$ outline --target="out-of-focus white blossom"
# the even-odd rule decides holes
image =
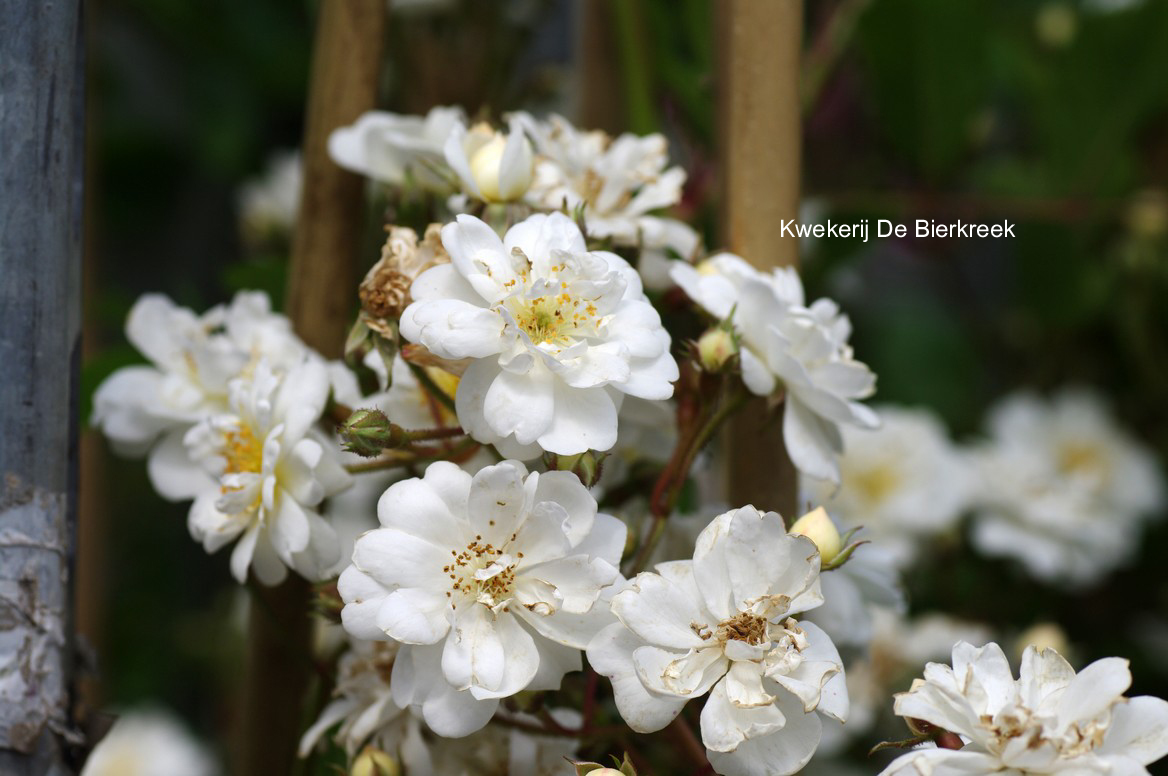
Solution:
[[[1047,402],[1032,394],[1016,394],[1002,401],[989,415],[990,441],[980,447],[976,454],[981,476],[973,534],[974,546],[988,555],[1011,557],[1020,561],[1030,574],[1044,581],[1087,585],[1129,560],[1136,548],[1144,519],[1162,512],[1166,504],[1163,477],[1154,455],[1119,427],[1100,396],[1081,390],[1066,390]]]
[[[719,773],[741,776],[794,773],[810,759],[820,739],[820,713],[842,720],[847,717],[848,701],[839,655],[827,634],[813,624],[794,617],[821,604],[818,551],[808,539],[788,534],[779,515],[744,507],[718,516],[699,536],[692,561],[659,563],[656,573],[641,573],[612,598],[612,611],[620,622],[603,629],[587,648],[592,667],[612,680],[618,711],[633,730],[646,733],[666,727],[689,700],[711,693],[701,714],[701,733],[711,763]]]
[[[890,556],[877,541],[857,547],[847,562],[837,568],[820,574],[824,604],[808,614],[806,618],[819,625],[839,647],[867,648],[873,633],[873,619],[882,611],[903,612],[906,606],[898,571]]]
[[[399,186],[411,181],[425,189],[444,194],[450,192],[453,179],[445,160],[443,149],[452,132],[463,124],[464,116],[462,108],[439,106],[431,109],[425,117],[374,111],[365,113],[352,125],[334,130],[328,139],[329,154],[338,165],[383,183]]]
[[[177,721],[170,714],[155,710],[139,710],[120,716],[111,729],[90,754],[81,772],[81,776],[217,776],[222,772],[209,752]]]
[[[534,171],[534,158],[531,143],[517,121],[512,120],[507,133],[496,131],[487,123],[477,124],[468,129],[460,123],[455,125],[444,145],[445,161],[458,177],[465,192],[479,200],[490,203],[516,202],[525,195],[532,182]]]
[[[588,252],[578,227],[564,214],[536,214],[511,228],[502,241],[489,226],[472,216],[461,216],[443,229],[443,242],[452,261],[425,271],[410,288],[414,301],[401,316],[401,335],[445,359],[472,359],[459,384],[455,403],[461,426],[477,441],[499,445],[504,455],[530,460],[542,450],[565,455],[612,448],[617,439],[617,413],[624,394],[655,400],[670,398],[679,369],[670,352],[670,339],[657,313],[645,297],[637,273],[621,258],[609,252]]]
[[[840,487],[803,477],[802,488],[814,503],[822,503],[847,527],[864,526],[864,536],[885,548],[901,568],[913,560],[922,541],[953,528],[970,503],[976,478],[972,464],[950,441],[944,424],[928,410],[884,406],[874,408],[881,419],[881,427],[875,430],[843,428],[844,453],[840,460]]]
[[[303,173],[299,151],[287,151],[271,157],[262,176],[248,181],[241,186],[238,197],[241,228],[245,239],[258,242],[271,235],[290,235],[298,214]]]
[[[347,487],[352,479],[340,464],[336,444],[313,427],[323,411],[330,389],[328,373],[323,363],[311,358],[280,375],[264,360],[229,385],[228,410],[208,417],[188,430],[180,444],[162,444],[151,460],[153,479],[160,492],[172,499],[194,499],[187,522],[193,537],[212,553],[238,538],[231,559],[232,573],[239,582],[245,581],[250,566],[260,581],[271,586],[283,580],[289,567],[310,580],[319,579],[338,559],[337,535],[315,510],[323,500]]]
[[[407,774],[432,772],[431,752],[422,737],[420,724],[410,713],[393,702],[390,687],[390,676],[399,645],[395,642],[351,640],[349,649],[338,659],[336,685],[333,692],[334,699],[321,712],[317,720],[301,737],[299,755],[304,758],[331,728],[338,727],[332,737],[351,758],[366,745],[371,745],[404,765]]]
[[[596,501],[570,472],[530,473],[516,461],[505,461],[470,475],[450,462],[431,463],[422,479],[405,480],[389,487],[377,506],[382,527],[359,538],[352,564],[339,578],[339,591],[346,604],[341,616],[346,630],[360,639],[395,639],[403,643],[392,673],[393,696],[398,705],[415,707],[433,730],[443,736],[464,736],[484,726],[500,700],[525,689],[557,689],[565,672],[580,669],[580,651],[599,628],[588,620],[602,589],[619,579],[617,567],[625,542],[626,527],[614,517],[597,513]]]
[[[1168,702],[1151,696],[1122,697],[1132,682],[1127,661],[1118,657],[1099,660],[1077,673],[1056,651],[1028,648],[1022,658],[1019,680],[1015,680],[1005,654],[995,642],[978,649],[963,641],[953,648],[952,667],[932,662],[908,692],[897,694],[894,707],[899,716],[923,721],[961,736],[966,743],[962,749],[918,749],[901,756],[883,771],[884,776],[929,774],[947,776],[996,773],[1030,775],[1148,774],[1145,766],[1168,754]]]
[[[880,424],[875,412],[857,401],[874,393],[875,375],[862,363],[855,360],[848,342],[852,324],[831,299],[820,299],[805,307],[802,282],[793,268],[781,268],[763,274],[735,254],[721,253],[694,266],[684,262],[675,262],[670,274],[687,295],[716,319],[730,319],[740,336],[743,380],[751,392],[762,397],[784,391],[783,434],[786,448],[795,466],[807,476],[838,483],[840,478],[838,459],[843,447],[839,424],[875,428]]]

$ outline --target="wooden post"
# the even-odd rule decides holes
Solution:
[[[80,259],[82,226],[83,101],[80,0],[15,4],[0,19],[0,224],[0,456],[3,490],[0,499],[0,772],[8,776],[68,775],[60,734],[69,724],[69,667],[71,663],[70,576],[76,511],[78,371],[80,351]]]
[[[781,234],[781,221],[797,217],[800,196],[801,140],[800,66],[802,34],[802,0],[727,0],[716,5],[720,29],[721,149],[724,203],[722,218],[726,246],[760,269],[798,265],[798,240]],[[766,404],[760,398],[732,420],[727,440],[728,486],[730,502],[736,506],[747,504],[778,511],[790,521],[796,510],[796,474],[784,450],[779,421],[765,422]]]
[[[616,49],[618,45],[614,35],[610,0],[583,0],[573,6],[576,16],[575,56],[579,81],[577,90],[578,100],[576,120],[579,126],[589,129],[600,129],[614,136],[625,130],[623,92]]]
[[[354,122],[362,112],[375,108],[386,28],[387,4],[384,0],[324,0],[320,6],[315,42],[303,148],[304,180],[299,214],[294,234],[286,306],[298,334],[306,343],[327,357],[340,357],[356,298],[357,262],[365,216],[363,179],[338,168],[327,155],[327,138],[333,129]],[[257,589],[251,609],[239,774],[254,776],[292,773],[297,742],[306,724],[304,701],[308,678],[310,646],[309,583],[292,574],[286,583],[274,589]]]

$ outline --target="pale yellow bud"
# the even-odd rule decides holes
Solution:
[[[474,152],[469,161],[471,174],[484,199],[490,202],[504,202],[514,200],[522,196],[528,189],[532,181],[534,160],[529,141],[525,138],[520,139],[523,150],[514,162],[514,169],[503,170],[503,162],[508,141],[506,135],[496,132],[489,141]]]
[[[709,330],[702,335],[697,342],[697,352],[700,363],[703,369],[709,372],[719,372],[731,358],[737,354],[738,350],[732,333],[721,327],[717,327]]]
[[[355,760],[350,770],[349,776],[400,776],[401,770],[398,764],[394,759],[384,752],[368,746]]]
[[[1033,646],[1040,650],[1051,649],[1065,657],[1070,653],[1070,644],[1066,634],[1061,627],[1053,623],[1038,623],[1023,631],[1019,636],[1017,642],[1017,651],[1020,656],[1028,646]]]
[[[611,768],[606,767],[594,770],[588,772],[587,776],[625,776],[621,771]]]
[[[1041,43],[1051,48],[1063,48],[1070,44],[1076,35],[1078,22],[1075,10],[1065,3],[1059,2],[1052,2],[1042,7],[1036,16],[1035,21],[1036,34]]]
[[[835,558],[842,548],[841,535],[823,507],[818,507],[798,519],[789,529],[789,533],[804,536],[811,540],[819,550],[822,564],[826,564]]]

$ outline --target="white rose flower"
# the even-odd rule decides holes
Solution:
[[[292,150],[273,155],[269,160],[262,176],[247,181],[240,188],[238,196],[241,230],[246,239],[259,241],[273,234],[282,235],[290,234],[297,218],[303,177],[301,158],[298,151]]]
[[[621,258],[609,252],[588,252],[578,227],[564,214],[537,214],[512,227],[502,240],[484,222],[466,215],[443,228],[443,241],[452,263],[434,267],[421,274],[410,289],[414,300],[401,317],[401,333],[409,341],[422,344],[440,358],[473,360],[463,375],[456,396],[457,413],[463,428],[477,441],[499,445],[504,455],[530,459],[542,450],[565,455],[612,448],[617,436],[617,414],[623,394],[656,400],[669,398],[679,369],[670,352],[670,339],[656,311],[645,297],[637,273]]]
[[[187,522],[193,537],[210,553],[239,538],[231,558],[232,576],[243,583],[251,566],[262,583],[272,585],[283,581],[288,567],[310,580],[317,580],[337,560],[338,548],[335,532],[315,510],[324,499],[348,487],[352,477],[341,467],[335,442],[312,427],[322,414],[330,388],[327,369],[322,362],[310,358],[280,377],[262,360],[251,373],[231,381],[228,412],[213,415],[190,429],[183,438],[184,447],[163,446],[152,460],[152,475],[162,491],[177,499],[194,498]]]
[[[597,513],[595,501],[575,476],[567,472],[530,473],[517,461],[505,461],[471,475],[450,462],[431,463],[423,477],[393,484],[377,504],[381,527],[364,535],[356,543],[352,564],[339,578],[339,591],[346,604],[341,616],[347,632],[361,639],[395,639],[404,643],[394,667],[392,686],[397,704],[417,708],[429,726],[442,736],[462,737],[484,726],[501,699],[523,690],[557,688],[565,672],[580,668],[580,651],[599,628],[589,618],[602,589],[619,579],[617,567],[625,542],[626,526],[614,517]]]
[[[523,197],[532,181],[534,160],[531,144],[519,124],[513,120],[506,134],[493,130],[487,123],[479,123],[467,130],[461,122],[455,125],[445,143],[444,152],[446,162],[461,181],[464,191],[479,200],[491,203],[513,202]]]
[[[90,754],[81,772],[81,776],[216,776],[222,772],[208,751],[168,713],[155,710],[139,710],[120,716],[111,729]]]
[[[1165,509],[1164,480],[1153,454],[1118,427],[1101,397],[1083,391],[1071,389],[1046,402],[1031,394],[1019,394],[1006,398],[989,416],[991,441],[978,449],[976,458],[983,484],[979,487],[973,534],[974,545],[985,554],[1016,558],[1038,580],[1088,585],[1128,560],[1136,549],[1142,520]]]
[[[699,535],[693,560],[658,564],[656,573],[641,573],[612,598],[612,611],[620,622],[602,630],[587,648],[591,666],[612,680],[618,709],[633,731],[650,732],[665,727],[689,700],[710,693],[701,715],[701,733],[711,763],[719,773],[740,776],[795,773],[812,757],[820,737],[821,724],[817,711],[841,720],[847,717],[848,701],[839,654],[827,634],[815,625],[793,617],[821,604],[818,551],[808,538],[787,534],[780,516],[746,507],[721,514]]]
[[[439,106],[431,109],[425,117],[374,111],[363,114],[355,124],[334,130],[328,140],[329,155],[340,166],[380,182],[397,186],[413,181],[425,189],[447,194],[451,188],[449,178],[442,172],[448,169],[444,159],[443,147],[456,126],[461,126],[464,116],[462,108]]]
[[[160,456],[169,456],[182,449],[182,438],[189,428],[204,418],[228,409],[228,384],[262,357],[283,368],[302,360],[309,351],[292,332],[288,318],[271,312],[266,294],[239,292],[229,306],[217,306],[200,316],[159,294],[146,294],[136,302],[127,319],[126,336],[151,364],[125,367],[114,372],[95,390],[93,420],[120,453],[135,456],[150,453],[148,469],[155,488],[166,498],[177,499],[156,476]]]
[[[539,155],[536,165],[536,178],[527,197],[529,204],[539,209],[554,211],[566,208],[570,213],[583,206],[590,236],[610,238],[618,245],[637,245],[642,243],[642,231],[648,231],[651,244],[660,248],[675,242],[692,250],[697,241],[686,239],[693,231],[674,230],[675,221],[657,218],[646,221],[650,212],[675,205],[680,200],[686,176],[681,167],[669,167],[668,144],[664,135],[654,134],[642,137],[626,133],[614,139],[602,131],[580,131],[559,115],[552,115],[547,121],[539,121],[526,114],[516,114],[515,119],[528,129],[535,141]]]
[[[915,558],[920,545],[927,539],[952,529],[970,504],[976,479],[972,464],[952,443],[941,420],[928,410],[881,406],[875,408],[882,423],[877,431],[851,427],[842,428],[845,451],[840,460],[841,478],[839,487],[804,476],[801,486],[810,501],[824,504],[845,526],[864,526],[864,536],[885,548],[897,566],[903,568]]]
[[[961,736],[967,745],[960,749],[918,749],[901,756],[882,772],[887,776],[929,773],[938,776],[990,773],[1083,775],[1098,774],[1148,774],[1145,766],[1168,754],[1168,702],[1149,696],[1123,698],[1132,680],[1126,659],[1107,658],[1094,662],[1078,674],[1057,652],[1029,647],[1023,655],[1019,679],[1015,680],[1005,654],[995,642],[978,649],[963,641],[953,648],[952,666],[930,663],[908,692],[897,694],[894,706],[897,715],[924,721]]]
[[[783,430],[785,445],[794,465],[807,476],[838,483],[840,476],[837,459],[843,448],[839,424],[875,428],[880,424],[875,412],[856,401],[874,393],[875,375],[862,363],[855,360],[848,342],[852,324],[832,300],[821,299],[805,307],[803,289],[798,274],[791,268],[774,269],[770,274],[759,272],[740,257],[723,252],[695,266],[675,261],[670,275],[688,296],[713,316],[722,320],[733,315],[733,324],[743,340],[740,355],[744,383],[752,393],[766,397],[780,390],[785,391]]]
[[[395,642],[375,642],[353,639],[348,650],[340,657],[337,666],[337,681],[333,692],[334,698],[322,711],[316,722],[305,732],[300,741],[299,756],[306,757],[326,732],[335,726],[334,740],[344,749],[351,760],[366,743],[402,762],[408,772],[428,773],[433,772],[430,750],[423,738],[420,724],[410,713],[393,702],[389,680],[399,645]]]

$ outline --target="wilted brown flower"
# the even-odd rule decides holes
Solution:
[[[387,227],[388,237],[382,249],[380,260],[370,269],[359,287],[359,295],[366,325],[384,336],[391,336],[388,321],[397,319],[410,302],[409,289],[415,278],[430,267],[451,261],[441,242],[441,224],[431,224],[427,228],[420,244],[416,232],[409,228],[394,226]]]

